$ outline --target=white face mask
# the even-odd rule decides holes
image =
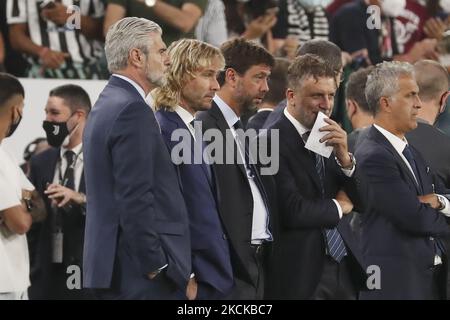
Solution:
[[[381,0],[381,7],[384,14],[389,17],[396,17],[400,15],[402,13],[406,6],[406,0]]]
[[[440,0],[440,5],[443,10],[447,13],[450,13],[450,0]]]
[[[313,7],[320,6],[326,6],[329,1],[319,0],[298,0],[302,6],[306,7],[308,9],[315,8]]]

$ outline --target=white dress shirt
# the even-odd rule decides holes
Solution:
[[[195,133],[194,128],[191,124],[191,123],[194,119],[194,116],[189,112],[185,109],[180,106],[176,106],[174,109],[174,111],[178,114],[189,130],[195,141]]]
[[[251,240],[253,244],[258,244],[265,240],[271,241],[272,237],[268,229],[268,209],[267,209],[262,196],[254,180],[254,178],[247,168],[247,165],[244,165],[247,172],[247,177],[250,187],[253,199],[253,210],[252,233]],[[243,163],[246,164],[245,159],[245,150],[241,150],[241,146],[237,138],[237,134],[233,126],[240,119],[232,109],[216,94],[213,99],[221,111],[232,133],[238,147],[239,153]]]

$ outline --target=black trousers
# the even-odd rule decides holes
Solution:
[[[250,269],[249,267],[249,272],[252,279],[257,279],[256,285],[250,283],[246,280],[240,279],[239,276],[235,275],[234,284],[232,291],[229,296],[224,299],[229,300],[262,300],[264,297],[264,277],[265,279],[264,263],[265,245],[264,244],[260,245],[251,245],[252,257],[252,261]]]
[[[327,254],[321,278],[317,287],[312,297],[313,300],[357,300],[358,292],[352,279],[349,264],[350,258],[347,256],[342,259],[340,263],[338,263]]]

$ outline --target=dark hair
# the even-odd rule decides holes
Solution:
[[[350,99],[355,101],[362,110],[367,113],[372,114],[368,104],[365,94],[365,89],[367,81],[368,75],[370,74],[374,67],[372,66],[367,68],[361,69],[351,74],[348,80],[346,87],[346,91],[345,93],[346,99]]]
[[[89,96],[85,90],[81,87],[77,85],[69,84],[68,85],[64,85],[57,87],[50,91],[49,96],[54,96],[62,98],[69,107],[73,113],[74,112],[80,109],[84,110],[88,115],[91,109],[91,104]]]
[[[312,77],[316,80],[323,77],[336,79],[335,73],[325,61],[320,57],[316,55],[310,54],[306,54],[301,56],[296,57],[290,66],[288,70],[288,84],[290,89],[295,90],[302,80],[308,77]]]
[[[314,39],[308,41],[301,45],[297,52],[297,56],[301,56],[307,54],[313,54],[318,56],[324,60],[330,67],[333,70],[337,73],[340,72],[343,66],[341,56],[342,52],[340,48],[332,42],[324,40]]]
[[[273,8],[278,8],[279,4],[278,5],[278,0],[248,0],[247,2],[246,0],[244,7],[245,13],[249,15],[252,19],[255,19],[266,14],[267,10]]]
[[[285,99],[285,92],[287,88],[287,73],[290,63],[289,59],[283,58],[275,58],[275,64],[272,70],[268,83],[269,90],[265,96],[264,101],[275,104],[277,104]]]
[[[47,141],[47,139],[43,137],[39,137],[34,140],[27,145],[24,151],[23,158],[25,161],[29,161],[36,151],[36,148],[39,143]]]
[[[219,74],[218,81],[221,86],[225,83],[225,72],[227,68],[232,68],[242,75],[253,66],[263,64],[272,68],[275,63],[274,57],[263,47],[253,42],[241,38],[237,38],[228,41],[221,45],[221,50],[225,59],[225,71]]]
[[[19,80],[10,74],[6,73],[0,73],[0,108],[10,99],[14,96],[16,95],[20,95],[25,96],[24,89]]]

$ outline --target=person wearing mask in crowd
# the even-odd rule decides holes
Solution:
[[[219,49],[197,40],[185,39],[172,43],[168,50],[171,61],[166,84],[151,95],[155,95],[155,106],[158,111],[155,115],[159,123],[165,142],[171,154],[182,144],[187,155],[183,154],[184,161],[176,165],[177,171],[181,181],[182,191],[189,215],[192,252],[192,279],[197,285],[197,293],[192,296],[198,299],[218,299],[225,298],[230,292],[233,286],[233,272],[230,260],[229,245],[225,235],[218,209],[219,208],[217,191],[213,167],[202,158],[200,162],[196,162],[195,153],[204,150],[200,128],[195,129],[194,119],[196,112],[209,109],[215,92],[220,88],[216,78],[225,65],[223,56]],[[183,136],[181,142],[172,137],[182,129],[188,136]]]
[[[71,274],[70,270],[76,265],[81,275],[84,238],[84,232],[86,212],[86,190],[84,181],[82,136],[87,118],[91,109],[91,103],[88,95],[84,89],[76,85],[62,85],[51,90],[45,108],[46,118],[43,125],[50,148],[32,158],[30,162],[30,179],[45,202],[47,211],[47,219],[39,225],[39,231],[33,230],[35,236],[33,246],[32,285],[30,289],[30,299],[86,299],[91,297],[88,291],[80,287],[70,288],[66,285]]]
[[[42,201],[38,200],[34,187],[26,177],[22,171],[12,158],[4,149],[1,144],[4,139],[12,136],[21,122],[24,106],[24,89],[16,78],[6,73],[0,73],[0,195],[0,300],[21,300],[28,299],[27,290],[30,284],[30,275],[29,255],[26,236],[26,232],[30,229],[33,220],[44,212]]]

